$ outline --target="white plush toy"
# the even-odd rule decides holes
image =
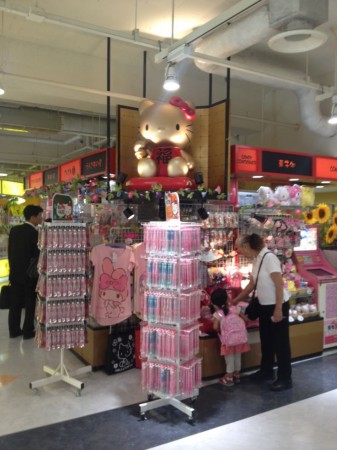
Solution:
[[[263,204],[264,206],[271,207],[275,205],[274,193],[273,191],[270,187],[266,186],[262,186],[257,190],[259,201],[259,203]]]
[[[288,187],[289,186],[278,186],[275,190],[274,198],[276,203],[282,206],[289,206],[290,204],[290,193]]]

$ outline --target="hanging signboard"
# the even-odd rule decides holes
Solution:
[[[29,176],[29,188],[41,188],[39,187],[43,186],[43,172],[41,171],[42,172],[37,172]]]
[[[77,159],[61,165],[60,168],[60,181],[71,181],[75,178],[79,176],[81,172],[81,160]]]
[[[55,167],[44,171],[44,185],[48,185],[57,184],[59,180],[59,168],[57,167]]]
[[[336,180],[337,178],[337,159],[335,158],[317,157],[315,159],[315,174],[316,178],[325,179],[329,179]]]
[[[255,173],[258,171],[257,150],[256,148],[244,147],[236,147],[234,156],[233,154],[234,170],[235,173]]]
[[[101,152],[96,153],[83,157],[81,161],[81,176],[92,176],[106,173],[106,158],[107,154],[106,150]]]
[[[313,177],[313,159],[311,156],[291,153],[270,151],[266,150],[262,150],[261,161],[261,169],[262,173],[265,172],[280,174]]]

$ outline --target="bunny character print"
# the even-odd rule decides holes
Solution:
[[[131,316],[132,312],[130,278],[130,274],[134,266],[134,259],[132,249],[127,246],[120,248],[112,248],[104,243],[93,247],[91,254],[90,259],[94,268],[94,275],[91,299],[90,314],[100,325],[107,326],[113,325],[121,322]]]

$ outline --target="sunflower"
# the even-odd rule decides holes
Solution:
[[[332,225],[337,227],[337,213],[336,211],[333,215],[331,220],[332,224]]]
[[[311,225],[316,223],[317,221],[316,212],[315,208],[314,210],[308,211],[303,212],[304,219],[306,224]]]
[[[337,235],[337,227],[335,226],[330,226],[326,233],[325,238],[325,242],[328,244],[332,244],[335,239],[336,239]]]
[[[316,210],[317,222],[321,223],[322,224],[328,221],[331,215],[331,210],[329,206],[323,203],[317,206]]]

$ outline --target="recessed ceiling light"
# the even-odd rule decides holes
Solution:
[[[251,177],[254,179],[259,179],[264,177],[261,175],[256,175]]]
[[[320,185],[316,186],[316,189],[322,189],[325,187],[323,186]]]
[[[299,181],[299,178],[290,178],[289,181]]]
[[[332,182],[330,181],[322,181],[321,184],[329,184]]]
[[[4,177],[8,176],[8,174],[3,172],[0,172],[0,177]]]

